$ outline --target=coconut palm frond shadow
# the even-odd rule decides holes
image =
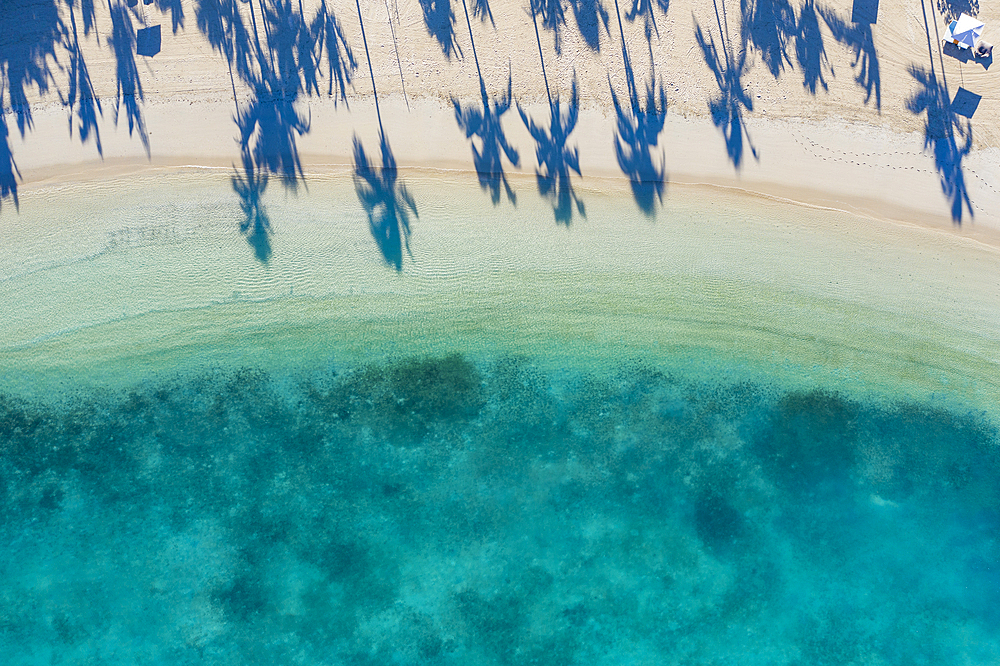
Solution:
[[[980,9],[979,0],[937,0],[937,7],[945,19],[949,20],[956,20],[963,13],[973,16],[978,16]]]
[[[93,135],[98,154],[103,155],[98,122],[98,116],[104,116],[100,100],[95,92],[87,64],[80,47],[74,2],[70,1],[68,5],[70,20],[70,30],[66,40],[66,47],[69,52],[69,84],[66,97],[61,102],[70,109],[69,126],[71,137],[74,129],[73,109],[76,109],[78,135],[84,144]],[[89,10],[93,11],[92,4]]]
[[[10,198],[19,209],[18,188],[20,177],[9,138],[13,122],[7,117],[13,115],[22,139],[34,128],[33,104],[29,102],[29,91],[33,91],[42,99],[53,92],[57,93],[62,104],[68,110],[70,137],[75,131],[83,144],[93,137],[100,154],[101,148],[97,118],[102,112],[79,41],[77,18],[82,18],[85,35],[95,27],[95,8],[92,0],[36,0],[32,2],[6,2],[0,10],[0,202]],[[61,74],[66,74],[65,86],[60,79]]]
[[[569,0],[580,33],[588,47],[594,51],[600,51],[600,38],[602,25],[606,35],[610,34],[608,26],[610,17],[609,13],[599,0]]]
[[[946,85],[931,71],[911,65],[909,72],[920,87],[906,105],[908,110],[915,114],[926,114],[925,127],[925,149],[930,148],[933,153],[943,192],[950,203],[950,211],[953,222],[960,225],[966,210],[970,217],[974,215],[963,172],[962,162],[972,149],[972,130],[970,122],[959,117],[952,112],[949,92]]]
[[[866,22],[848,22],[844,20],[833,11],[827,8],[820,8],[819,12],[827,25],[836,41],[847,46],[852,50],[854,57],[852,64],[857,73],[855,80],[865,91],[864,101],[867,105],[874,95],[876,109],[881,110],[881,87],[879,61],[875,47],[871,24]]]
[[[628,178],[636,203],[647,217],[654,216],[657,201],[662,202],[666,182],[665,157],[661,152],[659,163],[654,158],[653,151],[659,143],[659,136],[665,125],[667,106],[666,94],[661,81],[658,86],[654,75],[646,89],[644,100],[640,99],[630,61],[626,58],[626,76],[628,87],[628,107],[621,103],[615,91],[609,75],[608,80],[617,116],[617,125],[615,137],[616,158],[621,169]]]
[[[354,162],[354,182],[356,193],[367,214],[371,232],[386,263],[397,271],[402,271],[403,249],[409,254],[410,216],[419,217],[415,200],[404,184],[398,180],[398,172],[396,160],[384,134],[380,133],[381,167],[376,166],[370,159],[359,138],[355,135],[353,144]]]
[[[311,121],[296,110],[294,96],[286,97],[281,95],[279,80],[267,80],[258,82],[254,96],[240,111],[235,120],[240,131],[241,151],[245,159],[249,156],[257,169],[264,169],[281,177],[283,183],[288,189],[296,190],[303,173],[295,139],[310,131]]]
[[[564,0],[530,0],[529,8],[533,18],[541,17],[543,27],[553,32],[554,40],[554,47],[557,54],[561,54],[562,48],[562,31],[566,23],[564,4]]]
[[[806,0],[800,10],[797,28],[796,41],[796,54],[798,62],[803,74],[803,85],[810,93],[815,95],[818,87],[828,91],[828,85],[823,75],[824,71],[829,69],[832,73],[826,54],[817,11],[813,0]]]
[[[788,0],[741,0],[741,30],[746,42],[756,48],[768,70],[774,78],[778,78],[786,65],[792,66],[790,50],[797,33],[797,26],[795,12]]]
[[[654,32],[659,39],[658,26],[656,22],[655,14],[655,10],[658,9],[664,14],[668,13],[669,5],[669,0],[632,0],[632,6],[625,14],[627,20],[631,23],[642,17],[644,24],[645,36],[648,42]]]
[[[495,23],[489,3],[489,0],[472,0],[473,11],[473,15],[481,19],[484,23],[488,18],[490,22],[495,28]]]
[[[706,35],[696,21],[696,39],[702,50],[705,61],[713,73],[719,92],[718,96],[708,101],[708,105],[714,124],[722,131],[729,157],[736,169],[741,169],[744,151],[744,142],[748,145],[754,158],[757,159],[757,152],[749,138],[743,116],[743,110],[752,111],[753,107],[751,99],[744,89],[742,78],[748,70],[746,50],[741,51],[737,59],[730,54],[730,50],[724,43],[722,57],[711,33]]]
[[[551,201],[557,223],[568,225],[572,222],[574,206],[579,214],[586,217],[584,201],[574,192],[571,180],[571,172],[582,175],[579,162],[579,151],[577,147],[567,148],[567,142],[579,118],[579,102],[577,80],[574,76],[569,102],[564,115],[559,95],[549,102],[550,119],[548,128],[535,123],[519,104],[518,110],[523,122],[536,143],[536,154],[538,165],[535,171],[539,193]]]
[[[480,147],[472,143],[473,160],[481,188],[490,192],[491,200],[494,205],[498,205],[501,195],[501,185],[511,203],[516,204],[516,195],[509,183],[504,171],[503,156],[514,166],[518,168],[520,161],[518,151],[508,142],[502,124],[502,117],[512,106],[512,77],[508,76],[508,88],[502,97],[491,99],[486,92],[485,84],[480,78],[482,101],[482,110],[472,105],[463,106],[456,97],[451,98],[457,124],[469,140],[476,136],[480,141]]]
[[[419,0],[423,13],[424,20],[428,33],[437,40],[445,56],[450,58],[453,54],[462,57],[462,52],[455,39],[455,26],[456,18],[451,5],[451,0]]]
[[[270,220],[261,199],[268,185],[268,173],[255,170],[252,164],[245,161],[243,175],[234,168],[235,173],[231,180],[233,190],[239,196],[243,217],[240,223],[240,230],[253,250],[256,257],[260,262],[266,264],[269,260],[272,253],[270,238],[272,232]]]
[[[327,65],[328,87],[327,94],[333,96],[336,90],[338,99],[347,105],[346,87],[352,83],[353,72],[358,66],[354,54],[347,41],[341,24],[334,14],[328,11],[324,0],[312,25],[312,32],[316,40],[327,52]]]
[[[171,17],[172,32],[176,34],[178,30],[184,27],[184,18],[185,18],[182,0],[156,0],[156,7],[163,13],[170,13]]]

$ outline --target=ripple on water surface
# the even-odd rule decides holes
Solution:
[[[59,248],[35,242],[23,228],[3,269],[0,297],[5,310],[0,401],[0,604],[0,651],[5,663],[136,663],[687,664],[696,663],[837,664],[997,663],[1000,583],[1000,459],[996,424],[997,296],[987,285],[996,255],[954,239],[851,221],[850,234],[825,230],[822,212],[736,198],[709,220],[676,192],[654,225],[621,213],[626,200],[590,195],[587,219],[568,229],[553,226],[548,208],[491,209],[465,188],[416,180],[409,185],[423,208],[401,274],[383,265],[348,182],[318,181],[304,198],[267,201],[274,228],[271,260],[261,264],[238,232],[239,214],[220,185],[181,177],[148,196],[168,233],[136,232],[122,211],[93,209],[104,225]],[[940,293],[958,274],[981,294]],[[52,216],[84,228],[94,221],[59,215],[61,199],[51,194]],[[43,223],[25,194],[19,223]]]

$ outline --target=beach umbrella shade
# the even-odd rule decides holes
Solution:
[[[976,42],[981,36],[985,23],[963,13],[957,21],[953,21],[949,26],[946,36],[946,41],[951,41],[957,44],[961,48],[967,49],[974,47]]]

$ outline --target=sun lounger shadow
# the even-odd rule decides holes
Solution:
[[[957,115],[971,119],[975,113],[982,98],[981,95],[976,94],[964,88],[960,87],[950,105],[951,111]]]
[[[138,30],[136,34],[136,48],[137,55],[152,57],[159,53],[161,49],[161,33],[159,24]]]
[[[876,24],[879,6],[879,0],[854,0],[852,8],[852,13],[851,22],[858,24]]]
[[[536,177],[539,193],[552,203],[556,222],[568,226],[572,221],[574,209],[585,218],[585,205],[572,187],[571,172],[582,175],[579,160],[579,150],[575,147],[571,149],[567,147],[568,140],[579,118],[579,102],[577,82],[574,77],[570,99],[564,115],[558,94],[551,100],[549,106],[550,118],[548,127],[535,123],[518,104],[518,110],[523,122],[536,143],[536,156],[537,160]]]

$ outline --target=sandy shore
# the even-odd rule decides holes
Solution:
[[[627,179],[616,153],[616,137],[649,108],[644,92],[655,78],[655,99],[668,105],[661,132],[654,117],[635,144],[633,178],[673,183],[708,183],[910,223],[926,224],[996,244],[1000,227],[1000,121],[996,77],[979,63],[960,61],[937,48],[946,20],[941,8],[926,1],[879,6],[876,24],[851,22],[851,2],[741,5],[685,0],[634,15],[633,2],[550,4],[562,13],[540,12],[534,23],[526,2],[491,0],[486,14],[480,1],[423,3],[412,0],[361,3],[367,52],[355,3],[343,0],[326,4],[339,54],[317,47],[319,70],[312,78],[303,73],[299,25],[315,30],[321,6],[313,1],[279,10],[264,2],[270,20],[264,22],[260,5],[227,3],[181,1],[132,7],[98,4],[91,18],[69,3],[57,5],[62,34],[44,59],[46,86],[20,81],[28,106],[11,105],[10,93],[4,97],[9,149],[21,178],[14,177],[19,192],[67,178],[77,180],[182,164],[241,167],[243,155],[254,152],[253,168],[305,177],[312,171],[352,168],[354,137],[377,156],[379,133],[368,63],[374,72],[384,133],[400,167],[468,170],[474,180],[473,149],[484,145],[479,136],[469,139],[456,120],[455,107],[482,109],[480,81],[493,104],[504,97],[509,73],[512,98],[530,120],[546,128],[551,117],[547,93],[559,98],[564,119],[575,80],[581,112],[563,146],[578,156],[581,177],[569,170],[573,187],[601,188],[608,179]],[[504,155],[499,162],[520,195],[535,196],[536,144],[513,104],[496,128],[519,157],[517,167]],[[154,57],[136,56],[131,34],[144,25],[160,25],[162,43]],[[54,0],[29,0],[23,10],[7,10],[6,21],[40,15]],[[39,36],[27,31],[19,39],[5,30],[2,51],[14,53]],[[976,107],[950,107],[960,87]],[[89,101],[79,71],[84,62],[94,99]],[[344,67],[344,89],[331,74],[330,63]],[[637,105],[628,104],[630,74],[638,93]],[[30,116],[22,137],[16,128],[26,108]],[[8,195],[2,218],[16,219]],[[985,6],[980,14],[989,31],[993,17]],[[241,145],[240,113],[248,139]],[[659,200],[646,210],[654,217]]]

